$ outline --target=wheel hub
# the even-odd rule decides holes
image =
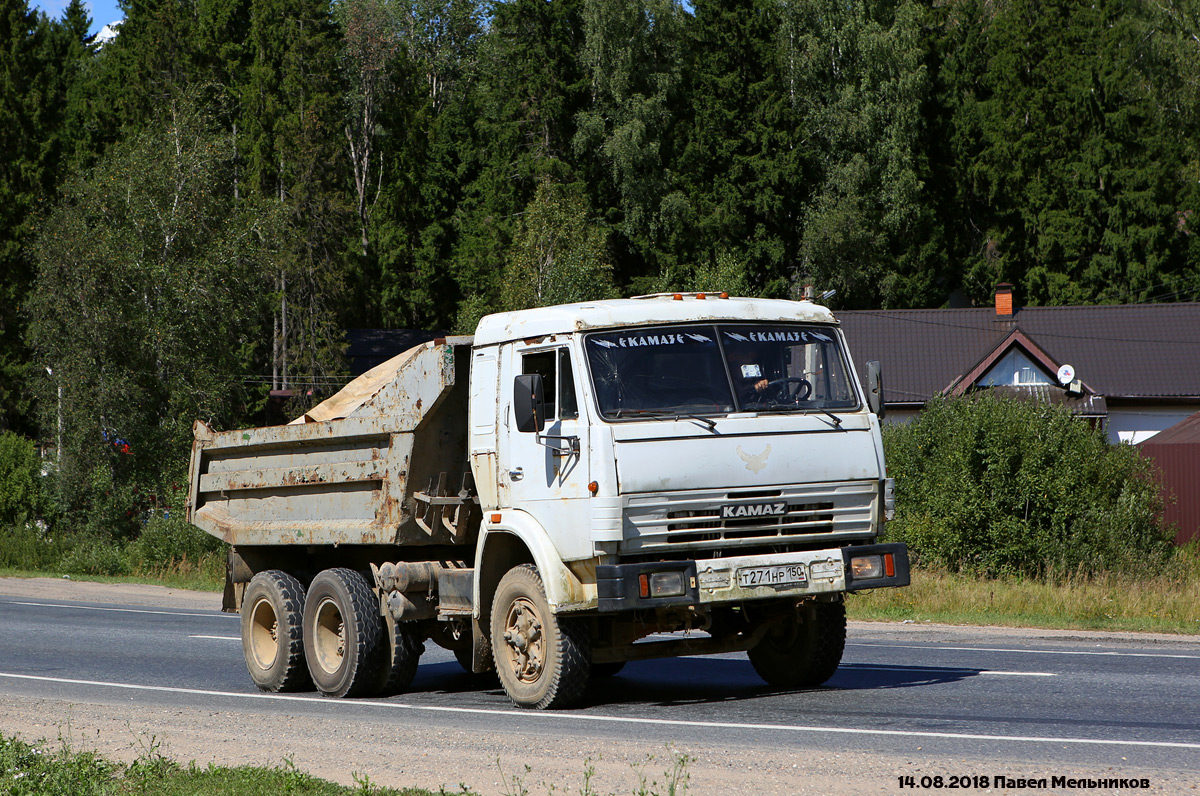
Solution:
[[[312,629],[314,633],[313,645],[319,665],[327,672],[335,672],[340,668],[345,655],[347,643],[345,623],[336,603],[331,599],[325,599],[319,605],[316,612],[316,620]]]
[[[541,619],[534,605],[528,599],[522,598],[513,602],[507,614],[503,637],[507,645],[507,651],[511,668],[522,682],[535,682],[540,676],[544,666],[545,653]]]
[[[267,669],[271,667],[276,658],[278,650],[278,618],[269,600],[260,598],[251,609],[250,644],[250,651],[253,661],[260,669]]]

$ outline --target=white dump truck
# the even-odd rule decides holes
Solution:
[[[395,693],[409,686],[428,638],[451,651],[474,673],[494,671],[515,705],[536,708],[564,707],[579,699],[591,678],[614,675],[628,660],[743,651],[765,682],[780,688],[812,687],[830,678],[841,661],[846,631],[844,597],[852,591],[908,585],[906,546],[877,540],[893,508],[880,437],[881,387],[878,363],[868,363],[866,387],[860,384],[834,315],[814,303],[684,293],[556,306],[486,316],[472,337],[449,337],[418,346],[368,372],[290,425],[221,432],[197,422],[190,466],[189,521],[231,544],[224,607],[240,613],[244,658],[253,681],[267,692],[314,688],[331,697]]]

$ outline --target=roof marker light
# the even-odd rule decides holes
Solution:
[[[702,292],[696,294],[696,298],[699,300],[705,300],[706,298],[706,294]]]
[[[676,294],[673,294],[673,300],[680,301],[684,300],[683,299],[682,294],[678,293],[674,293]]]
[[[726,292],[721,292],[718,296],[722,299],[728,299],[730,295]]]

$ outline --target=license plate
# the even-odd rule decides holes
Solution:
[[[738,570],[738,581],[740,587],[773,586],[786,586],[803,585],[807,583],[807,577],[803,563],[802,564],[784,565],[744,568]]]

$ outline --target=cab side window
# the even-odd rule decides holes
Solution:
[[[565,348],[558,349],[560,386],[559,391],[561,398],[561,419],[575,419],[579,416],[570,352]]]
[[[557,418],[557,369],[556,365],[557,353],[553,350],[526,354],[522,356],[522,374],[538,374],[542,376],[545,405],[548,419]]]
[[[547,415],[549,419],[575,419],[579,415],[570,352],[565,347],[551,350],[526,354],[522,356],[522,374],[540,374],[542,378]]]

